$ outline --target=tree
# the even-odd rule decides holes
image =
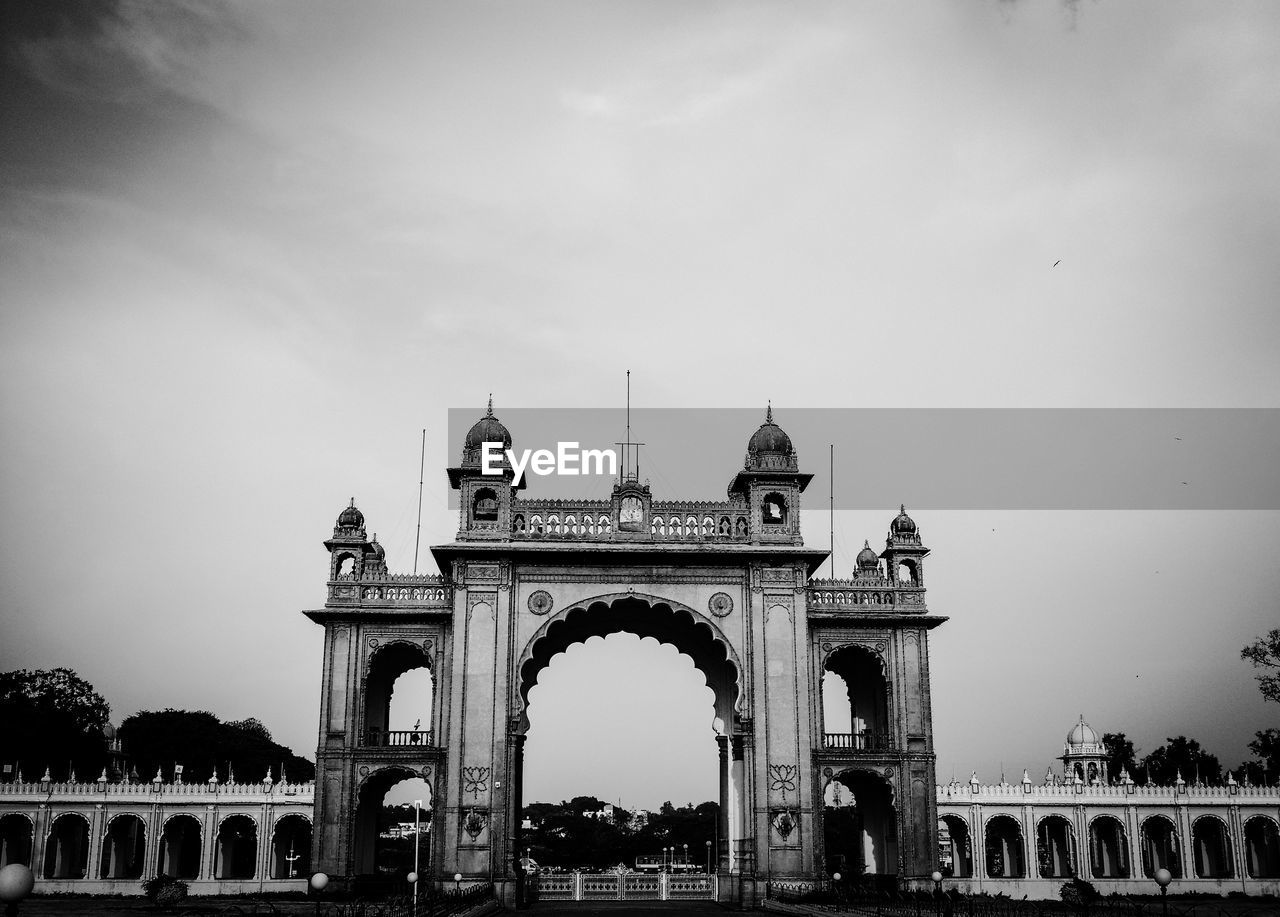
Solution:
[[[1102,737],[1102,743],[1107,753],[1107,772],[1111,780],[1119,781],[1122,771],[1127,771],[1132,779],[1137,769],[1136,753],[1133,743],[1129,741],[1124,733],[1105,733]]]
[[[220,780],[227,781],[233,771],[238,783],[262,781],[270,770],[274,780],[280,780],[282,767],[290,780],[314,780],[314,764],[273,741],[265,727],[255,719],[223,723],[211,712],[167,709],[162,711],[140,711],[125,719],[120,727],[119,735],[125,750],[143,779],[149,779],[158,769],[166,779],[171,778],[175,764],[183,764],[183,779],[188,782],[205,782],[217,771]]]
[[[1179,775],[1188,783],[1199,781],[1206,783],[1218,783],[1222,775],[1221,765],[1217,757],[1203,750],[1199,742],[1184,736],[1166,738],[1165,745],[1153,751],[1143,759],[1141,766],[1146,773],[1149,782],[1161,785],[1173,784]]]
[[[1243,762],[1240,769],[1252,785],[1276,785],[1280,780],[1280,729],[1270,728],[1255,734],[1255,740],[1250,742],[1249,746],[1256,760]]]
[[[36,779],[47,766],[55,779],[68,779],[74,770],[80,778],[93,779],[107,762],[105,730],[111,709],[105,699],[86,681],[69,668],[57,668],[50,670],[22,670],[0,673],[0,736],[4,736],[3,759],[6,763],[16,763],[24,769],[26,779]]]
[[[1264,636],[1259,638],[1253,643],[1241,648],[1241,658],[1250,660],[1254,668],[1273,669],[1280,669],[1280,629],[1273,629]],[[1257,675],[1260,692],[1266,700],[1280,702],[1280,674],[1264,674]]]

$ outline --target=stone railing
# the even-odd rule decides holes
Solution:
[[[1172,786],[1079,784],[1042,784],[1026,783],[987,785],[956,782],[937,786],[938,802],[1008,802],[1012,800],[1031,802],[1055,801],[1061,804],[1065,801],[1076,801],[1082,796],[1097,800],[1104,799],[1121,805],[1127,800],[1146,802],[1162,801],[1171,804],[1185,804],[1191,801],[1221,803],[1234,799],[1244,801],[1280,804],[1280,787],[1236,786],[1221,785],[1207,786],[1187,784],[1180,787]]]
[[[328,599],[331,604],[367,605],[381,605],[438,608],[451,611],[453,603],[453,585],[438,574],[368,574],[358,580],[350,576],[340,576],[328,584]]]
[[[16,801],[20,799],[44,801],[50,798],[86,797],[128,800],[162,797],[235,797],[237,801],[262,802],[272,797],[304,797],[309,800],[314,796],[314,783],[280,783],[263,781],[249,783],[159,782],[155,781],[130,783],[102,781],[82,782],[61,782],[38,780],[6,783],[0,783],[0,796]]]

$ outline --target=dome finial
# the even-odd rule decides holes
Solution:
[[[773,423],[773,420],[771,406],[771,398],[767,403],[766,419],[765,420],[766,423]]]
[[[489,394],[486,416],[491,417],[493,416],[493,404],[492,393]]]

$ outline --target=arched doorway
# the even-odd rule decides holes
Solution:
[[[1008,815],[996,815],[988,820],[985,829],[985,861],[986,875],[991,878],[1023,878],[1026,874],[1024,844],[1021,825],[1016,819]]]
[[[426,870],[431,863],[432,789],[421,773],[406,765],[385,767],[371,774],[360,787],[354,830],[355,871],[357,875],[377,878],[385,883],[402,882],[413,868],[415,847],[420,870]],[[422,806],[415,819],[414,802],[421,800]]]
[[[1192,823],[1192,839],[1195,875],[1199,878],[1221,879],[1234,877],[1230,834],[1226,823],[1214,816],[1202,816]]]
[[[30,818],[21,814],[11,813],[0,818],[0,867],[11,864],[32,865],[31,859],[33,846],[34,826]]]
[[[312,834],[310,818],[299,814],[289,814],[278,819],[272,834],[271,861],[269,876],[274,879],[288,879],[308,876],[310,872],[310,853]]]
[[[836,774],[827,784],[823,797],[823,832],[826,867],[829,873],[839,872],[844,879],[856,880],[890,877],[898,874],[897,820],[892,786],[880,773],[859,769],[849,769]]]
[[[715,871],[736,872],[754,869],[756,851],[744,802],[748,769],[745,744],[737,726],[740,668],[726,641],[714,626],[689,609],[662,598],[626,595],[592,598],[566,608],[535,631],[520,658],[518,692],[521,704],[515,751],[516,818],[525,804],[525,740],[543,715],[538,706],[540,679],[554,681],[553,660],[567,652],[580,659],[625,643],[667,672],[696,669],[676,676],[691,689],[680,696],[697,722],[678,752],[669,745],[635,749],[658,770],[688,766],[690,743],[699,743],[699,733],[707,739],[703,759],[714,775],[707,783],[712,800],[686,799],[687,806],[653,815],[681,822],[670,837],[649,839],[650,848],[593,852],[594,859],[614,858],[633,868],[637,857],[665,858],[671,868],[702,873],[709,863]],[[625,742],[627,722],[609,719],[580,726],[593,732],[600,742]],[[774,821],[779,844],[794,843],[794,823],[783,810]],[[644,716],[662,721],[663,711],[650,708]],[[644,694],[644,680],[630,690]],[[522,839],[515,848],[523,855],[527,846]]]
[[[973,875],[972,848],[972,840],[968,822],[958,815],[944,815],[939,820],[940,870],[945,877],[968,878]]]
[[[86,877],[89,857],[89,823],[85,817],[77,813],[65,813],[57,817],[49,828],[44,867],[44,877],[48,879],[81,879]]]
[[[1118,818],[1106,814],[1093,819],[1089,826],[1089,843],[1091,874],[1095,878],[1130,878],[1130,869],[1128,859],[1128,843],[1124,827]]]
[[[158,874],[184,880],[199,878],[202,847],[202,835],[200,822],[192,815],[180,814],[167,819],[160,840],[158,864]]]
[[[246,880],[254,878],[256,871],[258,844],[258,823],[250,816],[241,813],[225,817],[220,824],[216,840],[216,856],[214,872],[216,878]]]
[[[1076,876],[1075,844],[1071,824],[1068,819],[1060,815],[1050,815],[1041,819],[1037,827],[1037,854],[1039,874],[1041,878],[1064,878]]]
[[[99,876],[104,879],[136,879],[142,876],[145,853],[145,824],[137,814],[121,814],[111,819],[103,843]]]
[[[1268,817],[1259,815],[1249,818],[1244,825],[1245,858],[1248,875],[1252,878],[1280,878],[1280,832],[1275,821]]]
[[[1181,857],[1177,832],[1173,822],[1168,817],[1156,815],[1146,818],[1141,825],[1141,849],[1144,875],[1149,878],[1154,877],[1156,871],[1162,868],[1167,869],[1175,879],[1181,878]]]

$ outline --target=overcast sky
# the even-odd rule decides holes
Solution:
[[[428,429],[423,544],[452,538],[443,468],[460,450],[443,435],[448,407],[595,407],[620,406],[628,367],[637,405],[710,407],[808,407],[1280,407],[1280,8],[1271,2],[601,3],[330,4],[42,3],[6,3],[0,111],[0,399],[6,548],[0,558],[0,668],[72,666],[108,697],[115,717],[168,706],[259,718],[297,752],[314,755],[322,631],[298,612],[323,604],[327,558],[320,544],[353,494],[400,572],[412,567],[421,429]],[[1277,723],[1277,707],[1263,705],[1239,647],[1280,620],[1280,514],[1273,512],[960,512],[911,507],[929,547],[930,608],[952,619],[930,639],[939,779],[1040,776],[1079,713],[1101,730],[1127,732],[1144,752],[1184,732],[1235,765],[1254,731]],[[710,702],[689,659],[619,637],[560,656],[533,693],[526,801],[590,793],[635,806],[716,796]],[[883,511],[839,514],[836,568],[847,571],[864,538],[879,541],[903,494],[883,493]],[[826,514],[809,515],[808,542],[826,544]],[[684,721],[653,718],[657,697]]]

